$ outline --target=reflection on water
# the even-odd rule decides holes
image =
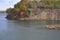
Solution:
[[[26,21],[12,20],[6,20],[5,18],[6,14],[0,14],[0,40],[60,40],[60,30],[49,30],[43,27],[47,26],[45,25],[47,24],[51,24],[52,21],[47,21],[49,22],[43,21]],[[55,20],[55,22],[56,22],[56,21]],[[53,21],[53,23],[54,23],[54,22]],[[57,23],[58,23],[58,22],[57,21]]]

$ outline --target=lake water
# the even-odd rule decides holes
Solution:
[[[46,27],[46,23],[47,25],[48,23],[44,21],[27,21],[13,20],[8,20],[4,17],[6,17],[6,14],[4,13],[0,13],[0,40],[60,40],[60,30],[51,30],[44,28]],[[53,21],[53,23],[54,23],[54,22]],[[59,23],[60,23],[60,22],[59,21]]]

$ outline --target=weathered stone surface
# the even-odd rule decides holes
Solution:
[[[60,31],[60,25],[56,24],[57,25],[47,25],[46,28],[51,29],[59,29]]]
[[[20,18],[22,17],[17,18],[19,17],[13,14],[7,16],[7,18],[12,19],[23,20],[21,19],[28,20],[60,20],[60,10],[58,9],[54,9],[52,10],[48,9],[44,10],[38,9],[39,10],[35,13],[33,12],[34,10],[33,9],[29,9],[30,11],[30,16],[28,17]]]
[[[60,15],[60,10],[59,9],[53,9],[53,10],[47,9],[47,10],[43,10],[41,11],[40,9],[38,9],[38,12],[36,12],[36,15],[34,15],[34,12],[31,11],[30,16],[31,18],[35,18],[35,17],[37,18],[40,18],[41,20],[60,20],[59,14]],[[41,12],[40,12],[41,11]],[[37,17],[36,17],[37,16]]]

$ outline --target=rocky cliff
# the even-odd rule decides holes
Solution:
[[[8,13],[7,18],[15,19],[20,20],[60,20],[60,1],[58,0],[59,1],[54,0],[56,1],[52,0],[54,1],[50,0],[49,1],[47,0],[41,0],[43,1],[39,0],[23,0],[14,5],[14,8],[11,8],[7,9],[6,13],[7,12]],[[22,13],[22,17],[21,15]],[[52,2],[52,3],[51,4],[51,2]]]
[[[60,9],[51,9],[53,10],[49,9],[44,10],[38,9],[37,13],[36,11],[37,14],[36,14],[32,11],[31,10],[30,16],[30,18],[38,20],[60,20]],[[34,9],[30,9],[32,10]]]

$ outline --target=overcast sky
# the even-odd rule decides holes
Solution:
[[[14,7],[14,3],[15,4],[21,0],[0,0],[0,10],[6,10],[7,8]]]

